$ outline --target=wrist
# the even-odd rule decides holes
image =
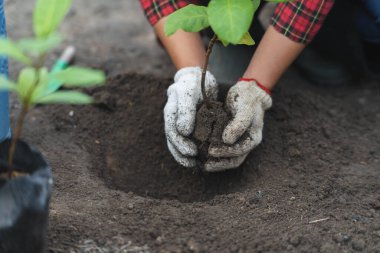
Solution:
[[[195,67],[186,67],[178,70],[175,75],[174,77],[174,81],[177,82],[181,79],[185,78],[189,78],[185,76],[190,76],[193,78],[199,78],[199,85],[200,83],[200,82],[202,74],[202,68],[198,66],[193,66]],[[208,71],[207,69],[205,83],[206,81],[206,86],[212,85],[213,87],[216,83],[216,80],[209,70]]]
[[[243,78],[245,77],[241,78],[240,77],[239,81],[252,82],[254,82],[258,87],[264,91],[269,95],[271,95],[271,93],[270,89],[255,79],[253,78]]]
[[[186,67],[179,69],[176,73],[174,77],[174,82],[177,82],[184,77],[189,75],[196,76],[201,75],[202,71],[200,67],[196,66],[192,66],[194,67]]]

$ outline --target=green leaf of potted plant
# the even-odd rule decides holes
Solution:
[[[26,143],[20,140],[25,119],[28,113],[37,104],[89,104],[94,101],[91,97],[79,91],[58,90],[63,84],[68,88],[80,88],[104,84],[105,76],[101,71],[80,67],[70,67],[64,70],[51,72],[44,66],[47,53],[61,43],[63,36],[59,34],[57,30],[69,9],[73,0],[37,0],[33,22],[35,37],[15,41],[5,38],[0,38],[0,55],[11,58],[26,65],[20,72],[17,81],[8,80],[5,76],[0,76],[0,90],[5,90],[16,93],[21,105],[21,111],[19,115],[11,138],[0,143],[0,252],[42,252],[44,247],[49,202],[52,184],[51,168],[40,153]]]

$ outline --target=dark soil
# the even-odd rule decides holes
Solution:
[[[203,167],[204,163],[208,160],[208,150],[210,145],[212,144],[216,146],[223,144],[222,137],[223,132],[229,121],[231,117],[228,112],[224,109],[224,105],[222,102],[210,100],[208,104],[207,103],[203,103],[197,112],[196,118],[196,122],[193,137],[198,144],[199,153],[198,154],[198,158],[200,162],[200,166]]]
[[[217,194],[228,193],[240,185],[240,171],[203,177],[197,169],[187,169],[180,166],[172,157],[167,148],[166,139],[164,134],[163,109],[166,102],[166,89],[171,80],[159,80],[147,79],[143,76],[133,75],[120,75],[109,80],[107,88],[100,88],[90,91],[97,101],[96,107],[88,107],[81,110],[76,113],[78,119],[76,123],[87,131],[78,133],[78,137],[83,145],[86,145],[89,132],[95,134],[94,139],[100,143],[94,146],[92,141],[86,148],[95,156],[93,169],[105,180],[110,188],[120,189],[126,192],[131,191],[145,197],[146,196],[162,199],[177,199],[184,202],[203,201],[211,198]],[[218,139],[213,136],[209,140],[214,141],[221,138],[221,130],[216,129],[219,133],[214,130],[213,134],[218,134]],[[59,129],[66,126],[57,125]],[[221,111],[218,103],[215,103]]]
[[[54,190],[50,208],[49,253],[96,252],[97,247],[106,252],[116,252],[121,248],[136,252],[340,252],[380,252],[380,83],[365,83],[361,86],[336,88],[314,87],[290,70],[275,89],[273,97],[274,107],[266,113],[263,143],[252,152],[241,169],[205,176],[177,165],[167,150],[163,131],[162,110],[166,99],[165,88],[173,82],[162,78],[174,76],[175,70],[166,54],[156,43],[156,39],[141,9],[139,1],[111,0],[76,0],[61,30],[68,43],[77,47],[77,63],[86,66],[99,66],[110,75],[136,71],[151,76],[155,73],[159,78],[129,75],[110,80],[108,87],[94,91],[104,102],[96,107],[51,106],[35,108],[28,117],[24,138],[39,148],[49,160],[54,173]],[[35,1],[5,0],[9,34],[14,38],[31,37],[31,27],[25,23],[25,17],[30,18]],[[48,58],[51,63],[60,55],[61,48]],[[11,77],[17,79],[15,63],[11,63]],[[16,115],[18,106],[13,99],[12,110]],[[309,224],[309,222],[325,218],[329,219]]]
[[[82,253],[93,244],[110,248],[124,245],[129,241],[141,246],[140,251],[167,252],[380,252],[380,99],[379,84],[367,84],[361,87],[325,88],[301,84],[296,75],[284,79],[273,95],[274,107],[266,113],[263,143],[254,150],[240,169],[205,176],[196,171],[179,166],[168,152],[164,135],[162,110],[166,101],[165,92],[170,80],[130,74],[109,79],[108,86],[90,91],[100,100],[97,106],[83,107],[62,106],[41,108],[33,117],[41,120],[31,121],[31,127],[42,133],[32,138],[49,156],[54,170],[56,185],[51,209],[50,238],[50,252],[67,252],[70,248]]]

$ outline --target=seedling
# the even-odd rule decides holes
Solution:
[[[167,37],[173,34],[178,30],[181,29],[187,32],[198,32],[209,27],[213,30],[214,35],[210,41],[208,47],[203,68],[201,81],[202,93],[205,103],[209,105],[209,99],[206,94],[205,89],[205,78],[208,65],[209,57],[212,51],[213,46],[218,39],[226,46],[230,44],[235,45],[241,44],[248,45],[254,45],[255,43],[249,32],[253,17],[262,0],[211,0],[207,7],[195,5],[191,4],[172,13],[168,18],[165,25],[165,33]],[[268,2],[285,2],[290,0],[265,0]]]
[[[8,178],[10,179],[18,173],[13,171],[13,159],[15,152],[17,141],[21,136],[25,118],[30,109],[39,104],[89,104],[94,101],[91,97],[78,91],[59,90],[63,84],[68,88],[80,88],[103,84],[105,80],[105,76],[103,72],[86,68],[73,66],[61,71],[50,72],[45,66],[45,59],[48,52],[59,45],[63,41],[63,36],[57,30],[71,6],[72,0],[37,0],[33,17],[33,26],[35,37],[23,39],[16,41],[6,38],[0,38],[0,55],[11,58],[26,65],[19,73],[17,82],[9,80],[4,76],[0,76],[0,90],[6,90],[17,93],[21,106],[21,111],[18,117],[12,137],[8,160]],[[52,82],[59,85],[52,87],[47,84]]]
[[[178,10],[169,16],[165,25],[165,33],[167,37],[173,34],[178,30],[181,29],[187,32],[198,32],[209,27],[213,30],[214,34],[210,41],[206,52],[204,65],[203,65],[201,81],[201,89],[204,102],[200,106],[197,112],[194,131],[192,136],[199,148],[198,157],[200,162],[199,167],[203,168],[203,164],[208,160],[208,149],[210,144],[216,146],[223,145],[222,134],[231,117],[230,113],[224,108],[222,102],[210,100],[206,93],[205,86],[205,80],[209,59],[214,45],[217,40],[221,41],[224,46],[241,44],[248,45],[254,45],[255,43],[249,31],[254,15],[262,0],[211,0],[206,8],[205,6],[190,5]],[[269,2],[284,2],[288,0],[265,0]]]

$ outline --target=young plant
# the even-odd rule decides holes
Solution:
[[[255,43],[249,32],[253,17],[262,0],[211,0],[207,7],[195,5],[191,4],[178,10],[170,15],[165,25],[165,33],[167,37],[173,34],[178,30],[181,29],[187,32],[198,32],[209,27],[213,30],[214,35],[209,43],[203,68],[201,82],[202,93],[205,103],[209,104],[209,99],[206,95],[205,88],[205,78],[210,54],[211,54],[213,46],[217,40],[220,40],[224,46],[241,44],[248,45],[254,45]],[[265,0],[268,2],[285,2],[289,0]]]
[[[58,72],[52,73],[44,66],[47,53],[59,45],[63,41],[63,36],[57,30],[71,6],[72,0],[37,0],[33,18],[33,25],[35,37],[23,39],[16,41],[5,38],[0,38],[0,55],[11,58],[24,64],[26,66],[20,71],[17,82],[9,80],[4,76],[0,76],[0,90],[6,90],[17,93],[21,106],[21,111],[18,117],[12,137],[8,160],[8,177],[12,179],[13,171],[13,158],[15,151],[17,141],[21,135],[25,118],[30,109],[38,104],[53,104],[57,103],[70,104],[88,104],[94,102],[91,97],[83,93],[76,91],[59,91],[60,85],[49,86],[49,83],[62,84],[69,88],[81,88],[90,86],[103,84],[105,80],[105,76],[103,72],[86,68],[73,66]]]

